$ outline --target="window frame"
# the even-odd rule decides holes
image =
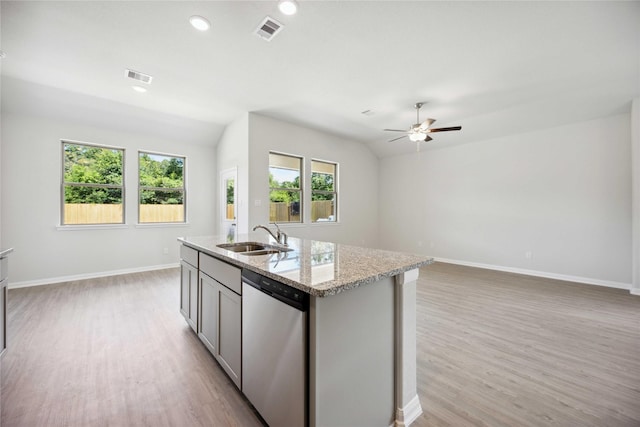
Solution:
[[[123,147],[119,147],[102,144],[92,143],[67,139],[61,139],[61,176],[60,199],[60,227],[97,227],[95,226],[105,227],[112,226],[119,227],[126,224],[126,190],[125,186],[126,168],[126,149]],[[111,150],[117,150],[122,152],[122,182],[120,185],[110,184],[71,183],[65,181],[65,144],[76,145]],[[65,224],[65,190],[66,186],[86,187],[97,188],[115,188],[121,190],[122,208],[122,221],[115,223],[89,223]]]
[[[338,223],[339,214],[338,207],[339,209],[338,192],[338,177],[339,163],[334,161],[323,160],[323,159],[312,158],[311,161],[310,190],[311,198],[311,203],[313,203],[313,194],[332,194],[333,196],[335,217],[333,221],[315,221],[310,218],[311,224],[333,224]],[[334,174],[333,191],[329,191],[313,190],[313,166],[314,162],[326,164],[334,166]]]
[[[137,225],[145,226],[164,225],[173,225],[186,224],[188,223],[187,218],[188,211],[187,206],[187,156],[139,149],[137,151],[137,205]],[[168,157],[179,158],[183,159],[183,165],[182,178],[183,184],[182,189],[165,187],[154,187],[142,186],[140,180],[140,155],[144,153],[144,154]],[[140,217],[141,213],[141,195],[143,190],[158,191],[182,191],[183,199],[183,221],[148,222],[142,222]]]
[[[277,151],[269,150],[268,155],[268,163],[267,174],[270,173],[271,166],[270,155],[276,155],[298,159],[300,163],[299,174],[300,181],[299,188],[297,189],[278,187],[271,187],[271,184],[268,179],[268,192],[269,208],[270,210],[271,198],[271,191],[284,191],[293,192],[297,191],[299,194],[299,216],[300,220],[295,222],[291,221],[283,222],[277,224],[288,225],[305,224],[304,217],[305,210],[304,205],[304,191],[305,177],[304,173],[305,169],[305,159],[303,156],[287,153]],[[270,217],[269,218],[269,223],[272,223]]]

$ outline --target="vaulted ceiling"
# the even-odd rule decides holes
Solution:
[[[380,158],[416,150],[410,142],[387,143],[395,135],[382,132],[383,128],[406,128],[415,121],[414,102],[425,102],[421,116],[436,118],[438,126],[463,125],[463,131],[437,134],[429,145],[436,147],[466,143],[629,111],[630,101],[640,95],[640,2],[634,1],[533,1],[490,2],[478,1],[299,1],[299,13],[286,17],[277,10],[277,1],[129,1],[1,2],[1,41],[6,57],[2,61],[3,82],[19,82],[107,101],[115,108],[152,112],[197,126],[213,145],[226,125],[244,113],[255,112],[365,142]],[[284,24],[282,31],[269,43],[254,35],[254,30],[267,15]],[[147,93],[135,93],[124,72],[126,67],[154,76]],[[198,32],[187,22],[191,15],[205,16],[213,25],[208,32]]]

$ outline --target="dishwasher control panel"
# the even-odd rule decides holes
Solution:
[[[302,311],[307,311],[309,304],[309,296],[307,293],[288,285],[266,277],[247,269],[242,269],[242,281],[279,300]]]

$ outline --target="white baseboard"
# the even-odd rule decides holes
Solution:
[[[402,408],[398,408],[396,411],[396,419],[392,427],[406,427],[413,423],[422,413],[422,409],[418,395],[416,395]]]
[[[508,272],[526,275],[579,283],[629,290],[633,293],[630,283],[626,283],[589,278],[577,276],[568,275],[532,270],[510,267],[499,266],[487,264],[433,257],[436,261],[446,263],[480,268],[492,270]],[[640,292],[640,290],[636,290],[636,292]]]
[[[19,282],[9,282],[8,288],[12,289],[53,284],[74,281],[103,277],[134,273],[179,267],[180,263],[173,263],[171,264],[159,265],[126,269],[101,272],[58,277]]]
[[[634,295],[640,296],[640,289],[636,288],[632,288],[630,291],[631,294]]]

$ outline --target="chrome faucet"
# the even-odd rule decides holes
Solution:
[[[274,221],[274,225],[275,225],[277,230],[275,235],[269,228],[263,225],[258,225],[253,228],[253,231],[255,231],[259,228],[261,228],[267,231],[276,241],[277,242],[285,246],[288,246],[288,235],[280,230],[279,226]]]

